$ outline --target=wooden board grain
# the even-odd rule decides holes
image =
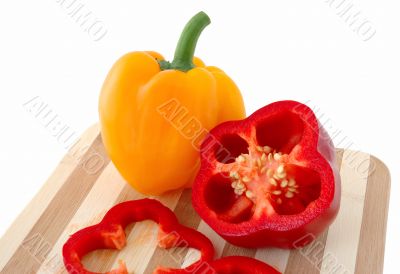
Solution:
[[[272,265],[284,273],[302,274],[343,273],[372,274],[382,273],[383,265],[385,237],[390,187],[390,174],[385,165],[377,158],[365,153],[346,150],[337,150],[337,161],[342,180],[342,194],[341,209],[334,223],[310,245],[302,249],[284,250],[275,248],[249,249],[240,248],[227,243],[199,218],[191,206],[190,190],[178,190],[157,198],[174,211],[178,218],[183,224],[197,229],[209,237],[214,244],[217,256],[242,255],[256,258]],[[59,273],[66,273],[62,262],[61,249],[69,235],[82,228],[100,221],[106,211],[115,204],[123,201],[145,197],[126,184],[106,155],[97,126],[92,126],[64,158],[40,191],[0,240],[0,273],[4,274]],[[149,221],[132,224],[127,228],[128,244],[122,251],[100,250],[91,253],[84,258],[85,265],[92,271],[105,272],[118,265],[118,260],[123,259],[133,274],[150,273],[159,265],[179,268],[188,265],[199,257],[198,251],[191,249],[164,250],[157,247],[157,226]]]

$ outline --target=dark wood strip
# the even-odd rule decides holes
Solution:
[[[336,152],[336,166],[339,172],[340,172],[343,159],[344,150],[342,149],[337,149]]]
[[[290,274],[319,274],[321,267],[328,231],[327,229],[325,232],[318,237],[310,244],[303,248],[299,249],[292,250],[290,253],[287,266],[286,267],[285,273]]]
[[[329,229],[322,234],[318,237],[309,245],[301,249],[295,249],[291,251],[289,256],[288,263],[286,267],[285,273],[290,274],[320,274],[321,266],[324,254],[326,241]],[[344,150],[339,148],[336,152],[336,163],[338,171],[340,172],[340,168],[342,163]]]
[[[155,270],[157,266],[161,266],[175,268],[180,268],[188,252],[189,248],[174,248],[167,250],[157,247],[145,270],[144,274],[151,274]],[[183,191],[183,192],[174,211],[181,224],[190,227],[197,229],[199,225],[201,220],[197,213],[193,209],[191,201],[191,190],[187,189]]]
[[[35,273],[43,262],[53,246],[92,188],[95,182],[102,172],[109,161],[101,141],[101,137],[99,134],[93,142],[90,147],[80,160],[78,165],[67,179],[33,227],[6,265],[1,273],[8,273],[12,274],[17,273]],[[95,169],[93,165],[96,159],[103,159],[102,165]]]
[[[226,242],[223,250],[222,253],[221,257],[232,256],[244,256],[254,258],[256,253],[257,249],[253,248],[244,248],[233,245],[227,242]]]
[[[377,274],[383,272],[383,268],[385,245],[386,230],[390,189],[390,173],[387,167],[380,160],[373,156],[370,157],[370,171],[367,183],[360,237],[356,262],[355,273],[358,274]]]

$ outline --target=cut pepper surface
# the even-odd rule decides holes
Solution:
[[[244,120],[225,122],[214,128],[202,144],[201,153],[201,168],[194,183],[192,197],[194,208],[205,221],[219,234],[228,241],[239,246],[251,247],[272,246],[291,248],[303,246],[307,244],[331,224],[338,212],[340,203],[340,177],[336,168],[334,147],[330,138],[315,116],[312,110],[305,105],[294,101],[281,101],[265,106]]]
[[[257,274],[281,274],[277,270],[267,264],[252,258],[241,256],[228,256],[212,262],[210,265],[213,272],[207,273],[203,273],[206,274],[216,273],[221,274],[250,274],[248,273]]]

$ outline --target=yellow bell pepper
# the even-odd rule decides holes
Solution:
[[[153,52],[132,52],[123,56],[114,64],[104,82],[99,99],[99,111],[102,139],[108,155],[124,179],[138,191],[145,194],[158,195],[167,191],[190,186],[200,166],[199,144],[209,129],[224,121],[241,119],[245,117],[245,110],[242,97],[236,85],[222,70],[212,66],[205,66],[201,60],[193,56],[200,33],[210,23],[210,19],[204,12],[200,12],[187,23],[178,42],[173,62],[167,62],[160,54]]]

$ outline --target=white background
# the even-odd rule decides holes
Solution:
[[[400,137],[399,122],[400,113],[399,96],[400,41],[399,37],[400,11],[397,1],[377,0],[354,1],[353,13],[360,11],[360,18],[369,20],[368,24],[377,32],[368,42],[339,14],[343,7],[336,8],[340,1],[331,5],[324,0],[306,1],[194,1],[79,1],[101,21],[108,33],[97,43],[70,15],[65,2],[63,7],[59,0],[26,1],[0,1],[0,123],[1,127],[0,144],[1,187],[0,196],[0,236],[4,233],[13,220],[36,193],[66,152],[62,145],[51,134],[22,104],[38,95],[71,129],[80,134],[90,125],[97,121],[97,104],[98,94],[106,73],[117,58],[127,52],[137,50],[157,50],[170,59],[182,27],[190,17],[200,10],[206,11],[214,21],[204,32],[200,39],[196,53],[208,64],[216,65],[225,70],[236,82],[244,95],[248,114],[270,102],[282,99],[295,99],[316,106],[333,125],[331,130],[339,128],[348,139],[342,146],[352,142],[351,147],[373,154],[385,162],[391,171],[392,183],[385,260],[385,273],[398,273],[398,261],[400,241],[400,207],[398,158]]]

